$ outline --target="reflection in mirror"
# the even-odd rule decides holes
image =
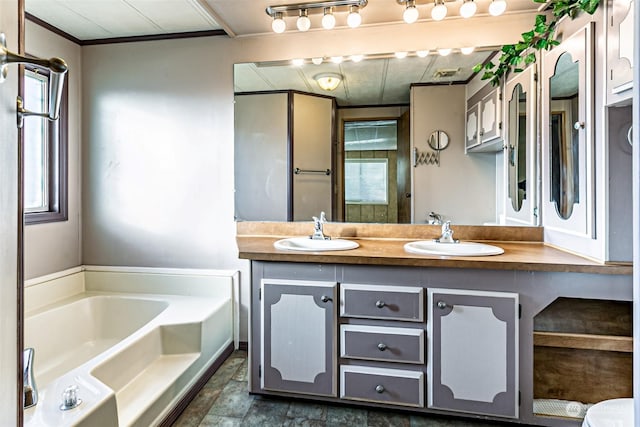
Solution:
[[[440,151],[448,147],[449,143],[449,138],[446,132],[440,130],[436,130],[430,135],[428,139],[428,144],[432,150]]]
[[[514,211],[519,212],[522,207],[523,200],[526,200],[527,193],[527,184],[526,180],[527,174],[526,166],[527,162],[526,156],[527,136],[527,95],[522,86],[519,82],[514,88],[509,101],[508,110],[509,129],[508,142],[508,193]]]
[[[570,53],[565,52],[557,59],[554,75],[549,79],[550,107],[550,147],[551,199],[554,204],[558,215],[564,219],[568,219],[572,214],[574,205],[579,203],[579,180],[578,173],[579,139],[578,130],[572,124],[579,123],[578,111],[579,101],[579,65],[578,60],[574,62]]]

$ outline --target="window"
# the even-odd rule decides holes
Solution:
[[[345,159],[345,202],[351,204],[388,204],[388,159],[379,159],[375,158],[369,159],[363,159]]]
[[[367,120],[365,121],[352,121],[344,123],[344,137],[345,151],[385,150],[397,150],[397,120]]]
[[[44,118],[34,117],[25,117],[22,131],[24,152],[23,156],[24,168],[24,216],[25,224],[31,224],[67,220],[67,84],[64,84],[59,120],[55,121],[50,121]],[[24,78],[24,108],[36,112],[48,112],[48,82],[49,74],[47,69],[29,66],[25,67]]]

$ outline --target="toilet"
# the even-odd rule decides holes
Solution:
[[[613,399],[600,402],[594,405],[588,409],[583,422],[582,427],[634,427],[634,407],[632,398],[622,398],[618,399]]]

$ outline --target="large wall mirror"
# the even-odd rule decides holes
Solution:
[[[334,100],[331,136],[336,143],[331,147],[331,163],[307,166],[310,171],[331,171],[329,176],[322,174],[309,175],[309,180],[332,180],[331,220],[352,222],[411,223],[412,181],[413,168],[410,151],[412,126],[418,126],[428,118],[418,112],[413,112],[414,123],[410,122],[410,95],[412,86],[457,87],[457,101],[464,110],[465,88],[474,76],[472,66],[486,61],[494,55],[495,48],[480,48],[469,54],[454,51],[444,57],[437,52],[412,53],[402,59],[391,53],[365,57],[313,58],[297,61],[275,61],[259,63],[241,63],[234,66],[236,138],[236,220],[303,220],[289,196],[283,195],[282,191],[295,191],[293,170],[298,167],[285,143],[279,150],[278,167],[283,175],[278,175],[281,182],[289,182],[278,195],[272,194],[282,208],[280,217],[263,215],[274,210],[268,208],[269,200],[262,199],[260,207],[247,209],[245,201],[256,200],[255,185],[250,193],[243,190],[249,167],[247,153],[262,160],[255,170],[263,168],[270,162],[238,139],[249,136],[254,139],[253,147],[273,147],[274,135],[286,135],[287,142],[294,146],[300,141],[292,125],[298,115],[295,106],[285,107],[279,104],[270,108],[246,105],[252,95],[258,104],[264,97],[278,95],[283,99],[294,94]],[[462,176],[454,181],[444,178],[440,187],[452,195],[465,194]],[[443,162],[438,171],[459,174],[473,168],[462,168],[454,162]],[[489,165],[495,169],[498,162],[479,157],[468,156],[470,161]],[[414,212],[414,223],[426,223],[428,212]],[[496,207],[496,197],[486,197],[482,202]],[[273,171],[271,177],[258,180],[265,185],[273,184]],[[255,127],[257,122],[270,123],[269,130]],[[464,144],[463,137],[451,139],[451,145]],[[415,142],[423,149],[428,149],[427,139]],[[414,184],[414,191],[424,191],[425,187]],[[279,117],[266,118],[277,110]],[[464,119],[458,128],[464,134]],[[249,111],[260,116],[252,120]],[[493,218],[475,223],[483,224]],[[526,156],[523,152],[520,157],[525,161]],[[272,186],[266,192],[274,193]],[[469,90],[479,89],[480,85]]]

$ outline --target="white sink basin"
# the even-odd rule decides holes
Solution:
[[[307,237],[296,237],[292,238],[288,238],[279,240],[274,243],[274,248],[284,250],[307,251],[334,251],[355,249],[360,245],[354,241],[341,239],[321,240],[314,240]]]
[[[503,249],[499,247],[487,244],[470,242],[448,243],[441,243],[429,240],[417,241],[408,243],[404,245],[405,251],[416,254],[448,256],[481,256],[498,255],[504,253]]]

